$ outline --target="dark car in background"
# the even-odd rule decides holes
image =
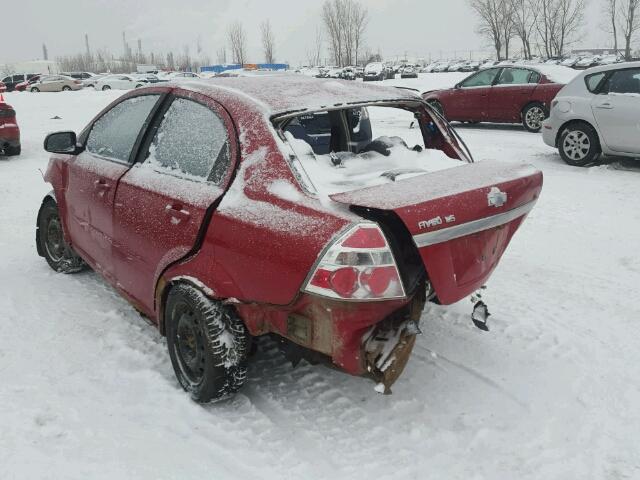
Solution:
[[[34,73],[25,74],[26,73],[14,74],[4,77],[1,81],[5,84],[7,93],[15,90],[17,85],[26,81],[30,80],[34,77],[38,75]]]

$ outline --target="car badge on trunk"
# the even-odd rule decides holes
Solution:
[[[488,205],[495,207],[500,207],[504,205],[507,201],[507,193],[500,191],[500,189],[496,187],[492,187],[490,191],[487,195]]]

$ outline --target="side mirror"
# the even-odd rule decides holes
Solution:
[[[461,83],[458,83],[454,85],[454,89],[460,89],[461,87]]]
[[[63,154],[76,154],[78,150],[76,136],[75,132],[71,131],[63,131],[59,132],[55,132],[47,135],[44,141],[44,148],[47,152]]]

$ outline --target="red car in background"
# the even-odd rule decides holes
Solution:
[[[1,152],[8,156],[13,156],[21,154],[20,131],[17,122],[15,110],[5,102],[3,97],[0,93],[0,152]],[[0,85],[0,92],[2,92],[2,85]]]
[[[453,131],[418,95],[396,89],[291,76],[272,77],[220,79],[141,88],[125,94],[98,114],[77,138],[75,132],[57,132],[45,138],[45,149],[53,154],[44,178],[54,189],[42,202],[37,221],[37,252],[58,272],[73,273],[88,265],[98,272],[166,335],[170,358],[180,384],[196,401],[205,402],[235,393],[245,381],[251,338],[268,334],[277,336],[291,361],[328,362],[351,374],[371,376],[385,390],[400,376],[413,347],[421,313],[427,300],[448,306],[485,285],[518,227],[538,199],[543,174],[529,166],[491,162],[472,163]],[[420,129],[405,129],[412,143],[385,134],[371,118],[376,109],[417,120]]]
[[[526,130],[533,132],[539,132],[542,126],[542,121],[548,117],[550,103],[563,86],[576,76],[576,71],[565,67],[549,65],[509,65],[489,68],[478,71],[450,89],[431,91],[423,93],[423,98],[444,116],[448,121],[510,123],[522,123]]]
[[[40,80],[40,75],[36,75],[23,82],[19,83],[15,85],[15,90],[18,91],[25,91],[31,84],[35,83]]]

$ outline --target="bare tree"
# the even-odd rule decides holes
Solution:
[[[584,23],[584,13],[586,4],[586,0],[538,0],[538,4],[539,20],[536,25],[539,36],[545,50],[545,54],[549,57],[555,57],[562,56],[567,45],[579,38],[580,31]]]
[[[510,0],[513,19],[513,30],[515,34],[520,40],[522,44],[523,53],[526,59],[532,59],[532,47],[531,45],[536,24],[538,20],[537,0]]]
[[[320,29],[316,29],[315,39],[313,44],[307,51],[307,59],[309,66],[319,66],[321,63],[321,56],[322,52],[323,40],[322,33]]]
[[[368,13],[367,9],[357,2],[354,6],[353,19],[352,17],[353,27],[353,46],[355,58],[353,64],[358,65],[358,57],[364,42],[364,36],[368,22]]]
[[[618,9],[618,0],[604,0],[603,10],[602,12],[604,16],[604,27],[608,32],[612,34],[613,40],[613,47],[615,52],[619,51],[618,50],[618,38],[617,31]]]
[[[628,61],[632,59],[631,45],[635,35],[640,29],[640,0],[620,0],[619,24],[621,32],[623,36],[625,44],[625,59]]]
[[[362,47],[365,32],[368,21],[368,12],[362,4],[355,0],[324,0],[322,17],[329,41],[329,49],[337,66],[351,65],[357,62],[358,52]]]
[[[504,0],[468,0],[471,7],[479,17],[479,24],[476,30],[491,42],[496,53],[496,58],[502,61],[503,35],[503,21],[502,8],[505,2]]]
[[[216,55],[217,63],[220,64],[227,64],[227,59],[226,48],[224,45],[219,49],[217,50]]]
[[[261,29],[261,36],[264,55],[266,63],[270,64],[274,63],[274,57],[275,41],[271,25],[269,20],[265,20],[267,21],[262,22],[260,27]]]
[[[246,37],[244,29],[241,22],[237,21],[230,25],[227,32],[229,42],[233,61],[236,64],[244,65],[246,58]]]

